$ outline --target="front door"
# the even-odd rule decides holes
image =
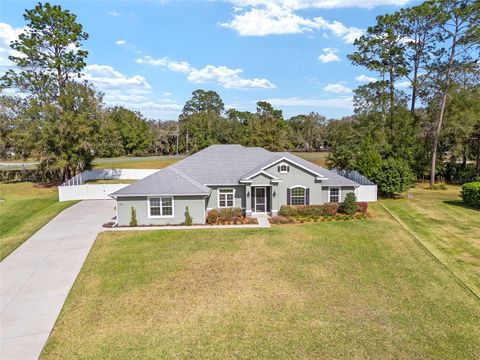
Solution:
[[[266,197],[266,188],[264,187],[255,187],[255,212],[260,213],[265,213],[266,211],[267,204]]]

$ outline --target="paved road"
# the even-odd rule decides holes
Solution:
[[[97,235],[102,229],[101,225],[115,216],[113,200],[90,200],[81,202],[63,211],[0,263],[0,356],[1,360],[17,359],[26,360],[38,358],[45,344],[73,284]]]
[[[32,168],[36,167],[39,163],[40,162],[31,162],[27,163],[21,162],[0,162],[0,168],[28,168]]]

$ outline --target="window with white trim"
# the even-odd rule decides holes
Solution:
[[[329,202],[331,202],[338,203],[340,199],[340,192],[339,188],[330,188],[329,193]]]
[[[285,164],[281,164],[279,167],[279,172],[282,173],[288,173],[289,171],[289,166]]]
[[[290,190],[290,204],[293,205],[305,205],[306,203],[305,197],[306,193],[305,189],[301,187],[295,187]]]
[[[153,197],[149,199],[149,217],[169,217],[173,216],[173,197]]]
[[[218,206],[219,208],[223,208],[234,207],[234,189],[219,189],[218,192]]]

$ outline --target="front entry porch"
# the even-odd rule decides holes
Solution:
[[[271,212],[272,186],[251,186],[251,203],[252,215],[259,214],[268,214]]]

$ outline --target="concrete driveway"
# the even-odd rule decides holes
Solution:
[[[102,224],[110,220],[115,214],[113,200],[90,200],[81,202],[63,211],[0,263],[0,356],[1,360],[14,359],[26,360],[38,358],[45,344],[73,284],[83,264],[98,233],[103,229]]]

